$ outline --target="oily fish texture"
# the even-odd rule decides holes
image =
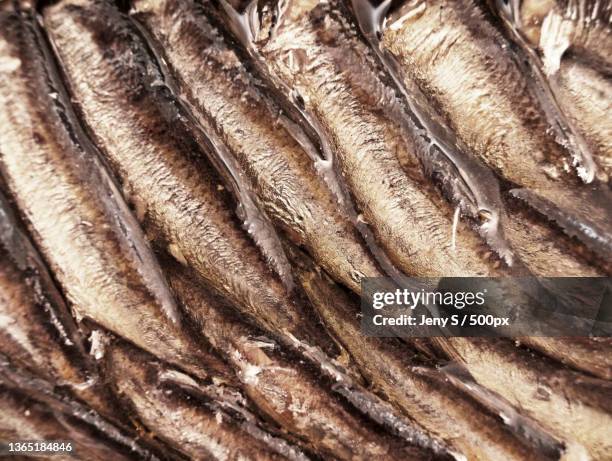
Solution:
[[[350,69],[344,69],[336,63],[345,54],[360,63],[358,50],[366,54],[367,48],[353,35],[342,35],[345,28],[321,8],[316,8],[311,14],[293,15],[290,5],[283,21],[274,29],[274,33],[260,49],[271,71],[301,95],[306,110],[318,121],[333,148],[333,154],[340,173],[353,196],[364,220],[370,224],[380,244],[395,264],[407,274],[429,276],[443,272],[447,275],[483,275],[490,272],[490,264],[473,256],[472,249],[481,245],[476,236],[464,228],[456,234],[457,244],[452,248],[452,217],[447,205],[439,206],[424,178],[417,180],[405,174],[396,154],[396,149],[416,149],[415,145],[405,143],[399,128],[359,98],[365,91],[352,85]],[[363,61],[361,71],[369,72],[368,63]],[[318,12],[317,23],[310,17]]]
[[[360,291],[360,278],[380,275],[374,262],[347,218],[315,167],[314,161],[291,137],[282,127],[262,96],[252,93],[253,80],[247,74],[235,53],[194,2],[156,1],[143,0],[135,3],[135,17],[140,20],[163,47],[165,57],[179,81],[181,96],[191,104],[200,123],[221,138],[249,178],[268,214],[300,244],[304,244],[322,266],[337,279],[355,291]]]
[[[154,272],[159,268],[148,266],[125,250],[134,246],[124,229],[131,229],[131,223],[123,222],[121,228],[111,216],[122,216],[120,199],[94,173],[97,166],[86,160],[90,154],[72,136],[74,129],[63,115],[64,109],[55,99],[59,93],[49,86],[47,70],[31,33],[26,24],[12,16],[4,16],[0,42],[2,60],[11,64],[2,66],[3,80],[10,83],[0,89],[2,108],[0,112],[0,165],[8,186],[28,224],[37,243],[79,317],[88,317],[145,348],[157,352],[169,360],[180,363],[196,371],[200,368],[197,350],[190,339],[169,319],[167,298],[163,287],[147,285],[141,275]],[[139,229],[132,233],[138,239]]]

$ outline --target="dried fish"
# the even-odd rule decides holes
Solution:
[[[129,453],[123,453],[110,446],[107,441],[77,426],[74,422],[69,420],[69,416],[59,413],[41,403],[21,395],[16,391],[11,392],[0,385],[0,402],[2,409],[0,416],[0,440],[4,443],[26,440],[55,441],[63,441],[70,444],[70,450],[64,453],[60,452],[54,454],[52,459],[65,460],[86,459],[104,461],[110,459],[121,461],[126,461],[134,459]]]
[[[146,353],[124,343],[113,342],[106,357],[106,364],[115,389],[151,432],[191,459],[211,459],[220,460],[233,459],[278,460],[282,459],[303,460],[309,459],[295,448],[283,440],[274,436],[258,426],[258,420],[245,406],[244,398],[230,388],[226,388],[221,384],[200,384],[187,375],[160,362]]]
[[[13,363],[33,374],[67,388],[93,408],[105,414],[115,415],[116,411],[108,394],[100,383],[96,363],[86,352],[84,338],[71,316],[44,263],[27,236],[4,195],[0,191],[0,352],[11,359]]]
[[[361,332],[357,316],[357,307],[330,280],[303,265],[307,258],[301,258],[303,266],[298,277],[326,326],[351,354],[368,380],[382,393],[434,437],[442,439],[459,458],[472,459],[537,459],[556,458],[558,449],[552,441],[547,448],[522,442],[515,434],[483,406],[474,400],[470,393],[452,386],[443,374],[439,372],[416,352],[396,339],[368,337]]]
[[[140,229],[125,204],[71,111],[42,36],[32,15],[17,8],[13,11],[2,11],[0,19],[0,58],[4,64],[0,68],[3,80],[8,83],[0,87],[0,166],[5,182],[27,223],[39,248],[59,281],[77,318],[89,318],[146,349],[197,374],[201,372],[205,363],[200,347],[180,325],[177,309],[158,265]]]
[[[34,440],[71,442],[73,453],[57,452],[58,457],[68,453],[73,460],[75,455],[80,459],[139,459],[157,461],[175,458],[170,451],[150,438],[138,436],[133,428],[127,429],[113,424],[93,410],[80,402],[59,393],[57,386],[13,367],[4,356],[0,354],[0,398],[3,410],[0,414],[0,441],[13,441]]]
[[[611,402],[609,398],[611,390],[610,382],[588,377],[568,370],[560,369],[539,357],[535,356],[503,340],[493,341],[483,338],[448,338],[443,347],[448,349],[450,356],[464,363],[477,382],[507,399],[511,404],[521,409],[523,413],[533,418],[552,433],[558,436],[569,446],[582,446],[592,459],[607,459],[610,452]],[[512,387],[508,388],[508,376],[512,376]]]
[[[247,173],[268,215],[299,244],[305,245],[323,267],[337,279],[359,293],[361,278],[379,276],[380,273],[347,217],[342,215],[336,199],[317,173],[317,169],[326,169],[325,163],[315,153],[308,155],[289,134],[278,120],[280,109],[266,107],[273,103],[259,92],[254,92],[255,85],[236,55],[195,2],[157,1],[134,1],[133,14],[150,31],[163,51],[165,60],[176,78],[181,99],[189,106],[200,124],[210,136],[221,140],[216,144],[224,144],[241,169]]]

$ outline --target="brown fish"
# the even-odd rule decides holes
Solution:
[[[300,337],[321,337],[320,333],[308,328],[308,316],[267,266],[259,252],[235,219],[232,200],[220,184],[221,179],[204,159],[204,155],[177,113],[174,101],[166,95],[163,79],[132,22],[108,1],[69,0],[44,8],[44,22],[66,73],[73,96],[97,143],[109,161],[138,212],[141,222],[149,235],[181,262],[192,267],[216,289],[225,295],[249,317],[267,329],[282,335],[289,331]]]
[[[297,449],[280,438],[276,437],[262,429],[258,420],[246,407],[242,395],[220,384],[200,384],[187,375],[158,361],[153,357],[127,344],[115,341],[109,347],[105,358],[112,385],[121,397],[152,433],[191,459],[237,460],[242,459],[265,460],[279,460],[283,459],[304,460],[309,459]]]
[[[294,103],[317,129],[323,143],[328,145],[338,174],[354,199],[362,220],[369,224],[380,246],[396,266],[406,274],[435,275],[443,267],[447,275],[482,275],[491,272],[491,263],[471,256],[474,248],[484,249],[483,243],[460,221],[454,227],[452,212],[418,167],[405,172],[399,159],[405,157],[418,158],[417,150],[426,148],[421,138],[408,138],[398,125],[372,104],[372,92],[378,91],[379,79],[372,67],[373,59],[365,45],[346,21],[323,4],[314,7],[297,3],[289,3],[275,15],[271,9],[263,7],[256,13],[262,19],[250,33],[258,34],[243,42],[253,57],[253,62],[275,87]],[[239,18],[227,3],[225,7],[233,21],[235,34],[239,36]],[[372,81],[377,82],[374,89],[367,84]]]
[[[610,398],[612,387],[610,382],[588,377],[571,371],[562,369],[524,350],[504,341],[492,341],[488,338],[447,338],[445,344],[450,346],[449,352],[452,357],[465,364],[476,381],[483,386],[502,396],[524,413],[537,421],[553,434],[559,437],[570,446],[579,445],[594,459],[607,459],[610,452],[610,437],[612,425],[612,402]]]
[[[612,29],[610,25],[612,10],[612,3],[608,0],[548,0],[544,1],[524,0],[511,0],[508,5],[498,6],[504,15],[532,47],[540,49],[547,75],[554,74],[559,68],[562,59],[566,53],[575,54],[582,60],[608,73],[612,70],[612,59],[609,51],[612,47]]]
[[[123,453],[109,446],[106,441],[75,426],[73,421],[64,421],[64,416],[58,414],[52,409],[41,403],[21,395],[17,392],[11,392],[0,385],[0,401],[3,409],[0,415],[0,441],[4,444],[12,442],[37,440],[41,441],[70,443],[70,449],[66,452],[58,452],[48,459],[66,460],[85,459],[104,461],[110,459],[122,461],[133,459],[128,453]]]
[[[181,327],[176,306],[154,257],[138,226],[106,171],[97,159],[96,154],[70,109],[67,98],[59,82],[43,37],[32,15],[17,9],[2,12],[0,32],[0,72],[5,83],[0,90],[0,169],[6,183],[34,237],[36,243],[62,287],[77,318],[89,318],[146,349],[197,374],[204,364],[199,345]]]
[[[612,45],[612,29],[609,24],[612,3],[597,1],[551,1],[543,2],[513,1],[508,6],[493,1],[495,10],[501,18],[510,36],[523,50],[536,69],[534,73],[543,80],[543,85],[548,87],[565,118],[579,131],[591,150],[598,167],[598,177],[608,182],[612,174],[612,125],[607,116],[612,98],[610,78],[612,62],[605,50]]]
[[[72,451],[57,452],[57,456],[68,455],[68,459],[139,459],[152,461],[170,459],[176,459],[169,450],[150,438],[138,435],[134,430],[117,426],[80,402],[62,394],[58,387],[25,372],[14,368],[7,362],[5,356],[0,356],[0,398],[3,410],[0,414],[0,441],[5,442],[30,440],[68,442],[72,443]]]
[[[489,18],[486,11],[476,2],[466,0],[459,3],[441,0],[436,2],[405,2],[387,17],[381,43],[399,67],[401,76],[408,86],[416,84],[420,88],[471,150],[503,178],[522,188],[512,192],[560,225],[568,234],[579,237],[596,251],[606,255],[612,254],[612,217],[608,188],[597,181],[585,187],[564,171],[569,167],[565,152],[556,141],[549,126],[547,109],[534,94],[531,84],[510,45]],[[580,170],[585,181],[592,181],[595,170],[584,163]]]
[[[4,195],[0,193],[0,352],[11,359],[14,364],[48,381],[67,388],[98,411],[113,416],[117,412],[101,382],[96,365],[85,349],[85,339],[78,329],[61,295],[55,286],[45,265],[27,236]]]
[[[336,199],[316,171],[325,168],[323,159],[316,160],[298,145],[278,121],[280,108],[273,114],[266,105],[265,96],[253,92],[254,81],[247,73],[236,55],[196,3],[188,1],[134,1],[133,14],[146,27],[162,49],[165,60],[176,78],[180,97],[192,110],[199,123],[211,137],[219,139],[249,177],[268,215],[299,244],[304,245],[320,264],[335,278],[359,293],[361,278],[380,276],[379,271],[347,217],[343,216]]]
[[[318,376],[296,358],[284,354],[277,344],[263,336],[261,332],[241,322],[232,315],[230,309],[206,290],[197,286],[197,280],[189,276],[186,271],[168,264],[169,279],[178,297],[208,339],[226,358],[229,364],[236,370],[246,394],[258,406],[260,410],[286,430],[305,441],[307,448],[325,457],[331,456],[340,459],[366,459],[373,456],[379,459],[396,459],[405,457],[425,459],[446,457],[443,450],[434,443],[424,444],[423,448],[407,445],[392,437],[386,436],[371,428],[371,424],[356,415],[343,406]]]
[[[327,327],[349,352],[373,387],[383,394],[434,437],[442,439],[457,456],[463,456],[467,459],[544,459],[557,457],[561,446],[547,435],[541,437],[547,441],[545,449],[520,440],[494,415],[485,407],[473,400],[469,392],[455,387],[440,373],[406,344],[394,338],[366,337],[361,330],[357,319],[358,307],[328,279],[309,268],[303,262],[298,278],[303,285],[315,308]],[[306,261],[302,255],[300,261]]]

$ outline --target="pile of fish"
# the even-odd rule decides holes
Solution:
[[[372,2],[365,0],[58,0],[0,0],[0,441],[68,440],[75,449],[52,459],[114,460],[251,459],[612,460],[612,338],[379,338],[365,336],[360,329],[361,282],[365,277],[526,276],[609,276],[612,270],[612,3],[606,0],[415,0]]]

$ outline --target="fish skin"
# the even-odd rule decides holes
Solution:
[[[222,139],[252,181],[268,215],[300,244],[304,244],[319,263],[332,275],[354,291],[360,292],[360,278],[380,276],[379,271],[347,218],[340,213],[337,201],[318,175],[311,159],[279,124],[260,96],[248,92],[252,82],[236,55],[194,2],[181,2],[170,0],[161,2],[145,0],[134,2],[132,14],[145,25],[165,51],[165,59],[177,77],[182,98],[192,107],[201,125]]]
[[[121,461],[127,461],[135,458],[118,451],[107,445],[103,439],[99,439],[81,429],[79,433],[73,432],[76,427],[70,427],[62,421],[62,416],[57,414],[50,408],[41,403],[23,396],[0,385],[0,404],[2,408],[0,415],[0,442],[5,443],[24,440],[71,441],[74,453],[57,453],[48,459],[68,460],[83,459],[104,461],[110,459]]]
[[[449,353],[451,357],[466,365],[476,382],[507,399],[511,403],[569,445],[582,445],[593,459],[600,460],[608,459],[610,451],[610,433],[612,425],[612,402],[610,398],[611,386],[610,381],[599,380],[558,367],[502,340],[492,341],[488,338],[447,338],[445,347],[450,346]],[[508,390],[508,376],[512,376],[512,387]]]
[[[171,452],[150,437],[137,433],[134,427],[115,424],[78,400],[64,393],[60,387],[14,366],[5,356],[0,354],[0,401],[6,396],[16,395],[15,404],[21,407],[21,418],[13,419],[8,407],[15,403],[8,404],[6,412],[0,412],[0,439],[4,440],[6,434],[12,434],[11,441],[21,440],[25,438],[43,440],[57,439],[71,441],[76,445],[77,454],[86,454],[92,457],[99,451],[108,454],[101,459],[108,459],[112,450],[118,458],[123,455],[130,459],[140,459],[152,461],[172,460],[176,458]],[[40,408],[51,416],[51,424],[39,425],[40,420],[35,412],[36,408]],[[16,436],[15,431],[26,431],[22,436]],[[37,430],[50,431],[36,435]],[[28,414],[28,408],[34,415]]]
[[[115,341],[109,348],[106,358],[106,365],[114,389],[139,417],[147,428],[158,437],[191,459],[213,459],[226,460],[251,459],[256,460],[309,459],[285,442],[258,428],[254,415],[240,406],[244,404],[241,396],[214,384],[199,384],[186,375],[158,361],[150,355],[127,344]],[[251,417],[245,421],[240,420],[245,417]],[[277,443],[276,452],[273,443]],[[287,456],[283,455],[283,448]]]
[[[468,459],[488,460],[493,459],[551,459],[527,444],[522,443],[492,414],[469,395],[449,384],[443,375],[439,373],[429,363],[424,366],[419,354],[397,339],[369,337],[363,335],[357,317],[359,311],[357,305],[323,275],[317,273],[304,264],[296,277],[300,281],[326,326],[351,354],[366,378],[372,382],[373,387],[383,394],[393,403],[398,406],[433,438],[443,442],[451,453],[464,456]],[[434,373],[421,373],[420,370],[434,370]]]
[[[564,54],[569,51],[596,68],[608,73],[612,70],[612,59],[609,52],[612,47],[612,29],[610,25],[612,10],[612,3],[607,0],[600,1],[586,0],[548,0],[541,2],[530,0],[517,2],[513,0],[519,21],[516,21],[516,26],[534,48],[538,48],[542,56],[549,75],[557,71]]]
[[[18,221],[5,196],[0,191],[0,320],[0,353],[10,357],[14,364],[49,381],[69,388],[72,393],[103,414],[114,416],[117,412],[99,379],[97,366],[85,350],[84,337],[78,329],[60,293],[56,287],[43,261]]]
[[[610,139],[612,129],[606,115],[611,97],[609,78],[611,68],[607,69],[601,58],[590,59],[594,53],[581,49],[581,45],[592,41],[591,46],[596,43],[596,51],[605,50],[606,40],[612,47],[612,35],[609,24],[612,4],[605,2],[575,1],[565,2],[549,0],[544,2],[514,1],[506,6],[493,1],[492,8],[500,17],[512,40],[524,49],[526,55],[541,71],[541,75],[553,94],[560,109],[568,121],[582,137],[589,148],[597,165],[597,176],[601,181],[609,183],[612,172],[612,147]],[[587,40],[581,41],[580,36]]]
[[[176,306],[149,247],[111,180],[93,152],[89,151],[87,141],[71,112],[62,89],[56,80],[32,16],[25,11],[2,11],[0,39],[0,71],[6,84],[0,90],[0,167],[6,185],[14,199],[37,245],[60,284],[77,318],[88,318],[160,356],[197,374],[205,374],[200,344],[195,344],[176,320]]]
[[[609,76],[604,75],[577,59],[570,57],[565,57],[561,62],[559,69],[553,78],[556,84],[558,100],[565,112],[582,133],[591,147],[599,167],[607,177],[608,183],[612,177],[612,124],[609,115],[612,110],[612,82]]]
[[[566,160],[563,149],[547,131],[546,115],[532,93],[529,84],[510,51],[504,38],[487,18],[485,12],[475,2],[464,0],[459,4],[441,0],[431,3],[417,2],[411,5],[415,14],[409,16],[408,8],[397,14],[387,24],[381,43],[397,59],[406,81],[415,81],[471,150],[503,178],[525,189],[516,196],[522,196],[529,204],[554,220],[571,235],[575,234],[596,251],[612,255],[612,221],[607,188],[597,182],[584,186],[564,172]],[[535,195],[543,197],[548,203],[543,203]]]
[[[398,440],[370,428],[370,424],[346,409],[320,379],[294,357],[286,356],[276,343],[268,339],[260,332],[231,315],[231,307],[225,306],[219,298],[215,298],[205,286],[199,287],[198,282],[187,271],[168,263],[170,282],[183,306],[209,340],[223,355],[239,376],[245,393],[259,408],[262,412],[296,437],[305,441],[307,448],[326,458],[343,459],[395,459],[407,457],[417,459],[444,459],[443,455],[437,456],[431,450],[403,444]]]
[[[609,338],[558,338],[526,337],[517,339],[520,343],[524,344],[561,362],[568,365],[573,368],[590,374],[598,378],[605,380],[612,381],[612,362],[610,358],[612,349],[612,340]]]
[[[219,189],[220,179],[210,166],[199,158],[201,154],[184,126],[176,120],[170,121],[162,115],[164,100],[152,91],[160,80],[128,17],[120,13],[110,2],[62,1],[43,10],[44,22],[66,72],[73,97],[92,133],[93,138],[106,156],[140,213],[141,222],[151,239],[162,243],[176,259],[191,266],[207,281],[227,297],[249,317],[267,329],[282,334],[291,331],[300,337],[319,338],[321,333],[309,327],[306,321],[308,315],[266,266],[257,249],[239,226],[231,209],[232,203],[227,193]]]
[[[364,221],[370,225],[377,241],[395,265],[407,275],[436,275],[443,266],[445,274],[461,276],[483,274],[492,271],[490,262],[472,258],[472,249],[485,247],[483,242],[463,223],[459,222],[456,249],[452,251],[452,212],[430,183],[419,171],[405,172],[398,158],[402,156],[398,151],[407,150],[411,156],[415,150],[423,147],[416,139],[413,146],[404,139],[398,126],[367,103],[372,97],[362,88],[353,86],[354,66],[349,69],[341,67],[348,61],[362,63],[362,73],[370,72],[368,61],[359,57],[368,54],[367,46],[337,18],[330,15],[322,3],[311,11],[302,4],[290,3],[283,13],[282,20],[273,26],[274,33],[270,34],[271,11],[263,12],[259,35],[252,44],[252,54],[259,54],[262,58],[254,61],[286,97],[303,106],[303,111],[321,127],[323,137],[331,145],[338,172],[354,199]]]

